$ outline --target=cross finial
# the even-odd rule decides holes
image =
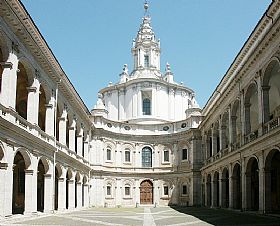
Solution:
[[[147,0],[145,0],[144,6],[145,14],[146,16],[147,14],[147,12],[149,8],[149,4],[148,4]]]

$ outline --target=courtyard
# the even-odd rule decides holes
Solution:
[[[92,208],[84,210],[64,213],[51,214],[47,215],[43,214],[34,216],[15,215],[10,218],[1,219],[1,225],[65,225],[72,226],[77,225],[81,226],[86,225],[106,225],[110,226],[137,225],[153,226],[158,225],[198,225],[196,226],[205,225],[255,225],[253,226],[262,225],[280,225],[280,218],[272,216],[268,216],[251,213],[246,212],[242,213],[238,211],[231,211],[220,209],[199,208],[193,207],[180,207],[176,208],[166,207],[159,207],[155,208],[151,207],[142,207],[138,208]]]

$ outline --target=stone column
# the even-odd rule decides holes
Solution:
[[[218,182],[219,190],[218,196],[219,194],[219,203],[217,203],[218,208],[219,207],[222,207],[223,201],[223,183],[225,182],[222,177],[222,172],[220,169],[219,174],[219,178]]]
[[[153,182],[153,192],[154,190],[153,194],[154,192],[153,196],[154,194],[153,200],[153,204],[158,205],[159,203],[159,197],[160,199],[159,190],[160,188],[158,179],[154,179]]]
[[[266,122],[270,121],[270,117],[269,100],[269,94],[270,86],[262,86],[262,91],[263,107],[263,122],[266,123]]]
[[[142,94],[140,89],[138,89],[137,98],[137,106],[138,112],[137,117],[142,117],[142,95],[141,97]]]
[[[232,209],[233,209],[233,201],[234,197],[233,190],[233,181],[234,179],[232,173],[232,165],[230,165],[229,170],[229,208]]]
[[[217,198],[216,196],[217,192],[216,187],[217,183],[214,179],[214,174],[212,174],[211,177],[211,187],[212,185],[211,190],[212,194],[211,197],[212,201],[211,199],[211,207],[216,207],[217,205]]]
[[[84,131],[83,144],[83,156],[85,160],[89,161],[89,136],[88,131]]]
[[[79,182],[77,182],[77,208],[80,208],[78,209],[82,208],[82,197],[83,199],[82,194],[82,184],[79,180]]]
[[[49,213],[52,212],[53,206],[53,179],[52,174],[45,174],[44,177],[44,211],[45,213]]]
[[[73,209],[75,208],[75,180],[71,179],[69,179],[68,182],[68,209],[72,210]]]
[[[38,124],[39,100],[39,85],[37,86],[33,86],[28,88],[28,92],[27,109],[27,121],[31,122],[33,124]]]
[[[251,123],[250,114],[250,110],[251,104],[250,103],[246,103],[244,104],[245,120],[245,135],[248,135],[251,131]]]
[[[241,191],[242,197],[242,202],[241,207],[242,205],[242,210],[246,210],[247,202],[246,185],[246,175],[245,162],[245,158],[242,158],[241,161],[241,185],[242,193]]]
[[[135,201],[136,201],[135,205],[138,204],[139,206],[140,202],[140,183],[139,179],[135,179],[135,195],[134,193],[135,197]]]
[[[74,152],[76,152],[75,147],[76,143],[75,145],[76,140],[75,137],[76,133],[76,129],[75,126],[71,125],[73,126],[69,127],[69,149]]]
[[[233,141],[232,136],[232,132],[233,130],[231,121],[232,117],[231,105],[230,107],[229,105],[228,112],[228,147],[230,152],[231,150],[231,149]]]
[[[263,162],[264,162],[264,153],[261,153],[263,154],[259,156],[259,188],[259,212],[261,213],[265,213],[265,170]]]
[[[230,135],[231,142],[229,143],[233,144],[236,144],[237,140],[237,133],[236,126],[237,116],[231,116],[231,124],[230,122],[231,126],[231,137]]]
[[[216,132],[214,127],[211,128],[212,136],[212,155],[214,156],[217,152],[217,139]]]
[[[122,186],[121,181],[118,177],[116,180],[115,194],[116,206],[120,206],[122,203],[122,190],[121,192]]]
[[[66,145],[66,119],[67,121],[66,117],[63,117],[59,118],[59,142],[65,145]]]
[[[245,108],[244,103],[245,105],[244,101],[245,103],[244,97],[245,99],[244,94],[244,92],[243,89],[240,95],[240,110],[241,114],[240,115],[241,119],[240,117],[241,127],[241,141],[240,145],[243,145],[244,143],[244,137],[246,133],[245,130],[246,132],[245,119]]]
[[[84,192],[84,207],[89,207],[89,185],[88,184],[84,184],[83,186]]]
[[[77,152],[78,156],[81,156],[82,158],[83,143],[83,130],[81,127],[79,133],[77,136]]]
[[[12,205],[11,207],[12,201],[13,200],[8,200],[6,196],[6,191],[8,187],[7,185],[12,184],[13,178],[11,177],[7,177],[7,173],[8,165],[7,163],[0,163],[0,181],[2,181],[3,182],[1,186],[0,187],[0,219],[5,216],[9,214],[10,215],[12,211]],[[6,202],[9,201],[11,202]]]
[[[264,120],[263,121],[264,117],[264,115],[263,108],[264,110],[262,95],[261,73],[260,70],[257,74],[256,79],[257,83],[258,95],[258,124],[259,124],[258,127],[258,131],[259,137],[262,133],[262,127],[261,125],[263,124]]]
[[[54,109],[53,104],[48,104],[44,105],[46,106],[46,114],[45,118],[46,116],[45,125],[45,131],[48,135],[53,136],[54,136]]]
[[[14,52],[13,51],[9,53],[8,61],[4,63],[3,68],[2,77],[1,96],[0,94],[1,100],[1,104],[2,104],[6,107],[10,107],[15,110],[16,100],[16,93],[17,83],[18,63],[18,59]]]
[[[34,184],[34,177],[36,178],[37,174],[35,175],[33,170],[25,170],[25,209],[24,214],[30,214],[37,211],[37,193],[38,192],[34,193],[34,186],[37,190],[37,184],[38,183]],[[36,200],[35,198],[36,195]],[[36,181],[37,183],[37,180]]]
[[[66,208],[66,180],[65,176],[58,178],[58,210],[61,211],[65,210]]]

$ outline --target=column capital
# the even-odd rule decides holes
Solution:
[[[270,90],[270,86],[263,86],[261,87],[263,91],[269,91]]]
[[[53,108],[53,104],[45,104],[45,107],[48,109],[52,109]]]
[[[34,94],[37,90],[37,87],[33,87],[35,86],[31,87],[27,87],[28,92],[31,93],[33,92]]]
[[[7,68],[12,69],[13,68],[13,64],[10,62],[0,62],[0,64],[3,68]]]
[[[47,178],[51,178],[52,176],[52,174],[44,174],[44,177]]]
[[[0,169],[7,170],[8,166],[8,163],[0,163]]]
[[[27,175],[33,175],[34,171],[35,170],[27,169],[25,171],[26,176]]]

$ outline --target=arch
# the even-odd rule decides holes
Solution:
[[[245,134],[247,135],[257,130],[258,128],[259,123],[258,120],[258,112],[259,108],[258,103],[258,93],[257,84],[255,83],[251,83],[247,89],[245,95],[244,108],[245,106]]]
[[[206,193],[207,198],[206,202],[206,206],[210,207],[212,203],[212,193],[211,174],[209,174],[207,175],[206,186],[206,191],[207,195]]]
[[[25,169],[28,169],[31,165],[31,157],[28,151],[24,148],[18,148],[17,151],[16,151],[14,156],[17,156],[15,155],[19,152],[22,156],[24,159],[25,165]]]
[[[272,149],[268,154],[265,161],[265,208],[266,212],[275,212],[279,213],[280,209],[280,151],[277,149]]]
[[[144,148],[143,146],[142,153],[142,167],[152,167],[152,149],[150,147],[146,146]]]
[[[149,180],[143,180],[140,185],[140,204],[153,204],[153,183]]]
[[[38,163],[37,170],[37,211],[43,212],[44,210],[44,200],[45,178],[46,168],[45,168],[43,163],[41,159],[40,159]]]
[[[12,206],[12,213],[15,214],[20,214],[24,213],[25,207],[25,175],[26,163],[23,156],[21,152],[18,151],[15,156],[14,158],[13,165],[14,163],[13,172],[13,187]]]
[[[248,160],[246,170],[246,198],[247,196],[246,204],[246,208],[249,210],[258,210],[259,208],[259,170],[258,161],[256,157],[254,156]]]
[[[222,187],[222,195],[221,206],[224,208],[228,208],[229,206],[229,171],[227,167],[225,167],[222,172],[222,181],[221,179]]]
[[[242,187],[241,172],[241,168],[240,163],[235,163],[233,167],[232,176],[232,186],[233,208],[236,209],[241,209],[241,205],[242,191]]]
[[[43,87],[44,86],[40,86],[39,98],[39,102],[38,117],[38,124],[41,129],[41,130],[45,131],[46,117],[46,104],[47,104],[45,91]]]
[[[263,103],[264,121],[265,123],[275,118],[280,116],[280,66],[278,58],[274,58],[270,62],[266,68],[265,72],[264,72],[262,89],[263,93],[262,98],[263,96]]]

